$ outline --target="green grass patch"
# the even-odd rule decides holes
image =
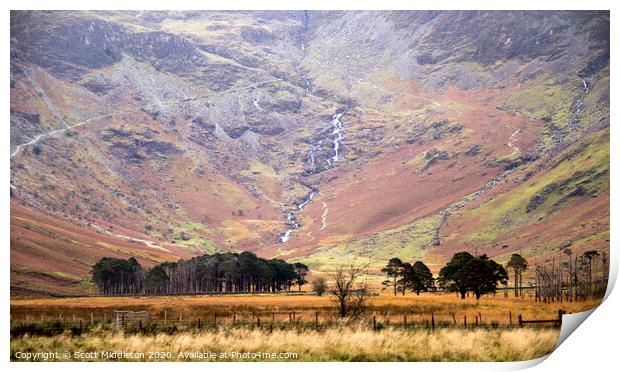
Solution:
[[[314,269],[321,271],[329,271],[345,263],[358,266],[369,264],[369,268],[376,268],[383,267],[386,261],[393,257],[398,257],[406,261],[422,260],[425,256],[426,252],[432,245],[435,238],[436,231],[442,219],[441,215],[435,215],[420,219],[409,225],[376,233],[353,241],[326,246],[317,252],[301,260]]]
[[[573,197],[592,196],[601,191],[609,188],[609,132],[605,131],[593,135],[582,144],[572,148],[565,152],[551,168],[533,177],[521,185],[465,213],[463,217],[480,221],[483,228],[466,237],[465,240],[474,242],[487,243],[494,241],[497,236],[521,225],[533,222],[552,213],[563,203]]]

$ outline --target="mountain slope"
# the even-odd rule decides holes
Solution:
[[[608,249],[609,213],[609,12],[112,12],[11,12],[11,110],[12,284],[17,288],[44,286],[46,292],[83,292],[89,266],[101,255],[136,254],[147,267],[156,261],[222,250],[252,250],[266,257],[299,258],[322,272],[344,262],[371,262],[374,269],[391,256],[432,261],[434,272],[457,249],[482,249],[501,260],[518,250],[542,259],[564,247]],[[41,273],[57,272],[62,259],[40,253],[58,251],[57,241],[78,241],[80,248],[71,247],[74,260],[59,270],[76,281],[50,285]],[[25,239],[31,230],[63,230],[36,241]]]

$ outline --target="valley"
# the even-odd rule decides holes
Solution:
[[[234,11],[230,12],[168,11],[16,11],[11,13],[11,295],[17,297],[94,294],[89,268],[102,257],[135,258],[145,267],[207,253],[252,251],[261,257],[291,259],[308,264],[314,277],[325,274],[344,264],[367,265],[374,284],[382,279],[380,269],[390,257],[426,261],[434,274],[458,251],[478,251],[505,265],[512,253],[520,253],[532,263],[552,260],[569,247],[576,255],[588,250],[609,251],[609,12],[508,12],[499,17],[493,12]]]

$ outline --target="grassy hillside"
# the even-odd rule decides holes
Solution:
[[[458,249],[479,247],[507,261],[510,252],[516,249],[526,257],[541,258],[558,253],[564,248],[569,247],[577,253],[588,249],[609,250],[609,130],[589,135],[582,143],[576,144],[550,159],[541,170],[535,174],[527,167],[506,180],[516,185],[505,189],[453,215],[442,232],[442,244],[439,251],[446,255]]]
[[[373,273],[390,257],[427,261],[436,273],[453,251],[480,249],[503,260],[516,250],[544,260],[562,247],[609,249],[609,14],[605,12],[240,12],[26,11],[11,13],[11,280],[16,291],[39,293],[87,293],[90,266],[103,255],[122,256],[136,255],[146,265],[207,252],[251,250],[262,256],[289,258],[308,263],[315,272],[326,272],[343,263],[369,263]]]

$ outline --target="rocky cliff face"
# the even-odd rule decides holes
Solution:
[[[144,263],[220,250],[253,250],[264,256],[298,257],[322,271],[340,262],[382,260],[395,255],[406,259],[423,258],[439,264],[456,249],[480,248],[501,258],[518,249],[534,257],[545,257],[561,247],[608,249],[609,211],[609,12],[111,12],[11,12],[11,111],[12,283],[16,291],[83,291],[90,264],[102,254],[138,256]],[[578,206],[580,217],[566,218]]]

